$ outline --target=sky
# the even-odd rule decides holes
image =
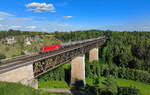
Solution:
[[[87,30],[94,29],[103,30],[124,31],[150,31],[150,0],[1,0],[0,3],[0,30],[6,30],[10,29],[28,31],[53,32],[56,31],[66,31]]]

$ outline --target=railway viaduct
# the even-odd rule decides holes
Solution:
[[[86,83],[85,82],[85,53],[89,52],[89,61],[91,62],[99,59],[98,52],[98,47],[102,45],[106,42],[107,39],[104,37],[100,37],[100,38],[85,40],[81,42],[76,42],[76,43],[69,46],[49,53],[43,54],[39,54],[28,56],[18,57],[18,58],[6,60],[0,64],[0,81],[15,82],[19,82],[25,85],[30,86],[36,88],[38,88],[38,82],[34,79],[41,75],[47,72],[64,64],[71,63],[71,85],[73,86],[77,86],[84,87]]]

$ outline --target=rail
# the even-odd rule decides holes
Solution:
[[[66,52],[72,51],[76,49],[83,48],[94,43],[98,43],[99,42],[108,39],[104,37],[100,37],[100,38],[91,39],[87,40],[84,40],[74,44],[68,45],[67,47],[57,50],[54,51],[49,53],[43,54],[38,54],[27,56],[17,57],[11,60],[12,59],[6,60],[1,64],[0,65],[0,73],[2,73],[13,69],[16,68],[30,64],[34,63],[35,62],[49,58],[55,56],[59,55]]]

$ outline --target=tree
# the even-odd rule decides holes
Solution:
[[[110,94],[112,95],[117,95],[118,91],[118,87],[117,82],[112,76],[111,76],[107,77],[107,78],[103,83],[105,87],[106,90],[112,93]]]
[[[6,56],[5,55],[0,53],[0,62],[1,64],[1,60],[6,58]]]
[[[4,54],[0,53],[0,60],[3,59],[7,58],[6,57]]]

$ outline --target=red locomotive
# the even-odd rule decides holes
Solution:
[[[44,46],[40,48],[40,53],[44,53],[49,52],[55,50],[57,50],[61,48],[61,45],[54,45],[50,46]]]

